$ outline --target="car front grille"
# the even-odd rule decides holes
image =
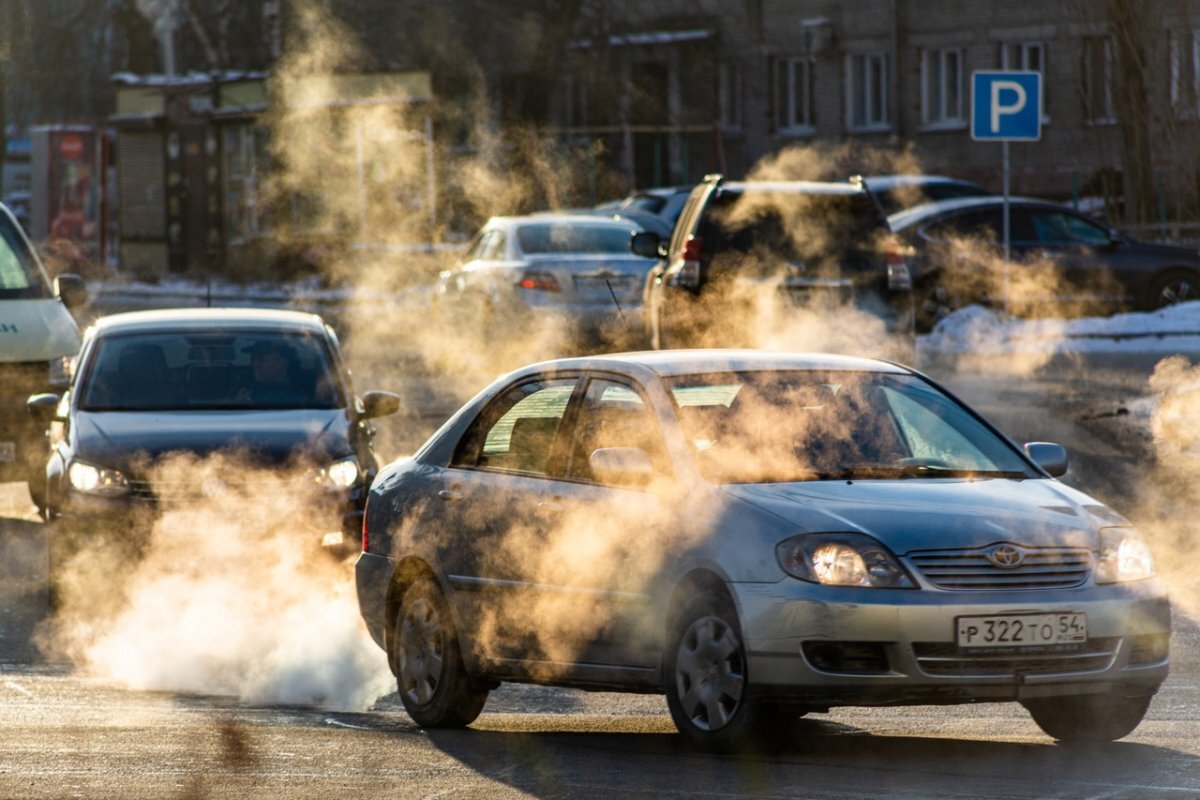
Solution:
[[[217,500],[226,496],[245,496],[253,486],[250,482],[210,478],[197,481],[160,481],[130,480],[130,497],[143,502],[164,504],[200,502],[206,500]]]
[[[1017,567],[999,567],[988,557],[992,547],[961,550],[927,551],[909,555],[910,561],[927,581],[937,588],[960,591],[1006,589],[1054,589],[1075,587],[1084,583],[1090,574],[1091,560],[1089,551],[1082,548],[1023,548],[1024,559]]]
[[[1048,675],[1080,673],[1104,671],[1112,665],[1120,641],[1117,637],[1089,639],[1079,650],[1065,650],[1049,647],[1033,651],[1022,651],[1003,653],[961,653],[953,643],[914,643],[912,647],[919,667],[924,674],[937,676],[988,677],[1011,677],[1017,674]]]

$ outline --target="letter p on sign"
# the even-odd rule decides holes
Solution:
[[[1041,74],[1037,72],[996,71],[992,72],[975,72],[972,76],[972,138],[977,140],[1010,141],[1035,141],[1040,138],[1041,108]]]

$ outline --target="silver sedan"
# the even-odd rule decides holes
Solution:
[[[1047,734],[1061,740],[1111,741],[1134,731],[1167,673],[1170,611],[1145,541],[1123,516],[1053,478],[1069,468],[1063,448],[1044,442],[1018,447],[934,382],[901,366],[859,359],[736,351],[676,351],[561,360],[532,365],[502,378],[461,409],[412,457],[385,467],[371,489],[357,574],[360,609],[372,635],[389,657],[406,710],[422,726],[469,725],[501,681],[665,694],[675,724],[692,745],[726,751],[773,730],[771,722],[836,707],[1019,701]]]

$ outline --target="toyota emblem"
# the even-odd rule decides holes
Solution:
[[[1023,563],[1025,556],[1025,552],[1021,549],[1015,546],[1008,544],[999,544],[988,551],[987,556],[990,561],[997,567],[1005,569],[1011,569],[1019,566]]]

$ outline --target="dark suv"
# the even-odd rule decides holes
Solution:
[[[759,181],[733,182],[712,174],[691,191],[668,244],[652,233],[635,234],[631,247],[641,255],[658,255],[660,262],[647,278],[644,317],[647,337],[654,348],[754,345],[747,338],[747,321],[757,313],[751,297],[761,297],[764,288],[787,306],[855,307],[881,318],[889,332],[911,340],[913,312],[911,282],[903,251],[888,229],[886,220],[860,182]]]

